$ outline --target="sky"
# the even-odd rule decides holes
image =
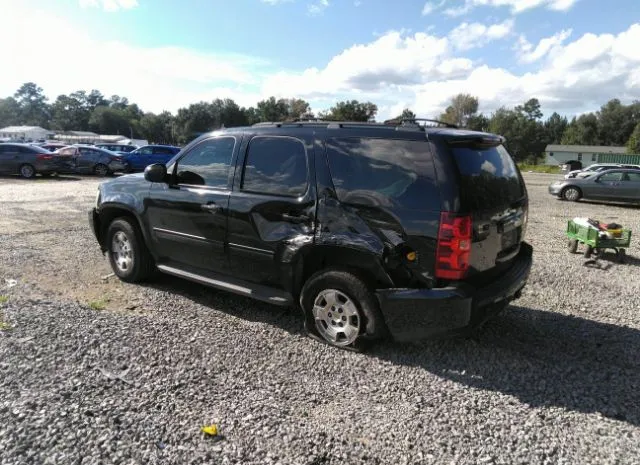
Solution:
[[[124,95],[148,112],[172,111],[196,102],[230,97],[244,107],[270,96],[304,98],[316,113],[341,100],[373,101],[379,108],[378,120],[399,115],[403,108],[410,108],[421,117],[438,117],[454,94],[467,93],[478,96],[482,112],[489,113],[502,106],[513,107],[533,97],[540,99],[545,116],[554,111],[570,116],[596,110],[613,97],[627,103],[640,98],[640,7],[635,0],[386,0],[0,0],[0,97],[11,96],[22,83],[34,80],[51,100],[73,91],[97,89],[107,96]]]

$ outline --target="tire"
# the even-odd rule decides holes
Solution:
[[[617,250],[617,257],[618,263],[623,264],[626,262],[626,250],[623,248],[621,248]]]
[[[566,188],[562,191],[562,198],[568,201],[579,201],[582,196],[580,189],[576,187],[571,186]]]
[[[110,172],[108,167],[101,163],[99,163],[94,166],[93,171],[94,174],[100,177],[104,177],[108,176]]]
[[[358,350],[364,350],[372,340],[379,339],[385,334],[384,323],[377,301],[364,280],[350,271],[334,269],[330,269],[316,273],[307,280],[301,292],[300,303],[305,316],[305,326],[310,334],[335,347]]]
[[[106,246],[110,264],[113,271],[116,276],[123,281],[133,283],[142,282],[150,278],[155,273],[155,263],[144,242],[144,239],[138,227],[131,218],[121,217],[111,222],[107,230],[106,239]]]
[[[573,254],[575,254],[577,251],[578,245],[578,241],[574,239],[569,239],[568,242],[568,251]]]
[[[31,179],[35,178],[36,174],[36,170],[35,169],[32,165],[28,164],[24,164],[19,167],[19,173],[23,178],[27,179]]]
[[[594,249],[592,246],[588,245],[586,245],[586,248],[584,252],[584,257],[586,258],[590,258],[592,255],[594,251]]]

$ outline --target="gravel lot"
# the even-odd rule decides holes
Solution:
[[[640,464],[640,239],[636,238],[626,266],[601,259],[598,267],[586,267],[582,255],[568,255],[563,232],[568,218],[587,215],[628,225],[640,233],[640,208],[580,202],[576,205],[555,200],[545,192],[552,175],[525,174],[532,204],[527,236],[535,248],[535,266],[525,294],[475,340],[438,341],[412,345],[382,344],[366,355],[332,349],[303,336],[298,312],[276,308],[165,276],[149,286],[128,285],[106,276],[111,272],[88,228],[86,212],[94,201],[98,180],[87,178],[28,181],[0,177],[0,323],[11,326],[0,331],[0,464],[94,464],[101,463],[386,464],[421,463],[484,464]],[[201,425],[219,424],[223,438],[216,440],[200,433]]]

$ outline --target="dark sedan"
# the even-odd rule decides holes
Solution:
[[[560,198],[570,201],[577,201],[582,198],[594,200],[629,202],[640,202],[640,170],[634,169],[613,169],[602,172],[598,172],[586,178],[578,178],[558,180],[549,186],[549,193]]]
[[[126,167],[121,155],[106,150],[91,146],[75,145],[58,150],[54,153],[63,163],[64,168],[60,172],[68,173],[89,174],[94,174],[100,176],[106,176],[118,171],[124,171]]]
[[[58,158],[51,152],[41,147],[28,144],[10,143],[0,143],[0,173],[5,174],[19,174],[25,178],[34,178],[36,174],[49,175],[59,171]]]

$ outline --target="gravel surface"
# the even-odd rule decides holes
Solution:
[[[640,464],[640,241],[636,239],[626,266],[605,259],[588,268],[582,255],[568,255],[563,231],[568,218],[585,215],[621,223],[640,232],[640,208],[581,202],[576,205],[552,199],[545,191],[553,176],[525,174],[532,205],[527,236],[535,248],[535,266],[524,296],[488,326],[477,339],[441,341],[410,345],[383,343],[364,355],[332,349],[303,336],[301,316],[295,313],[165,276],[148,286],[127,285],[114,279],[88,228],[86,211],[94,203],[97,179],[36,181],[0,178],[0,328],[0,389],[0,464],[192,463],[293,464],[477,464]],[[221,437],[203,436],[200,427],[217,423]]]

